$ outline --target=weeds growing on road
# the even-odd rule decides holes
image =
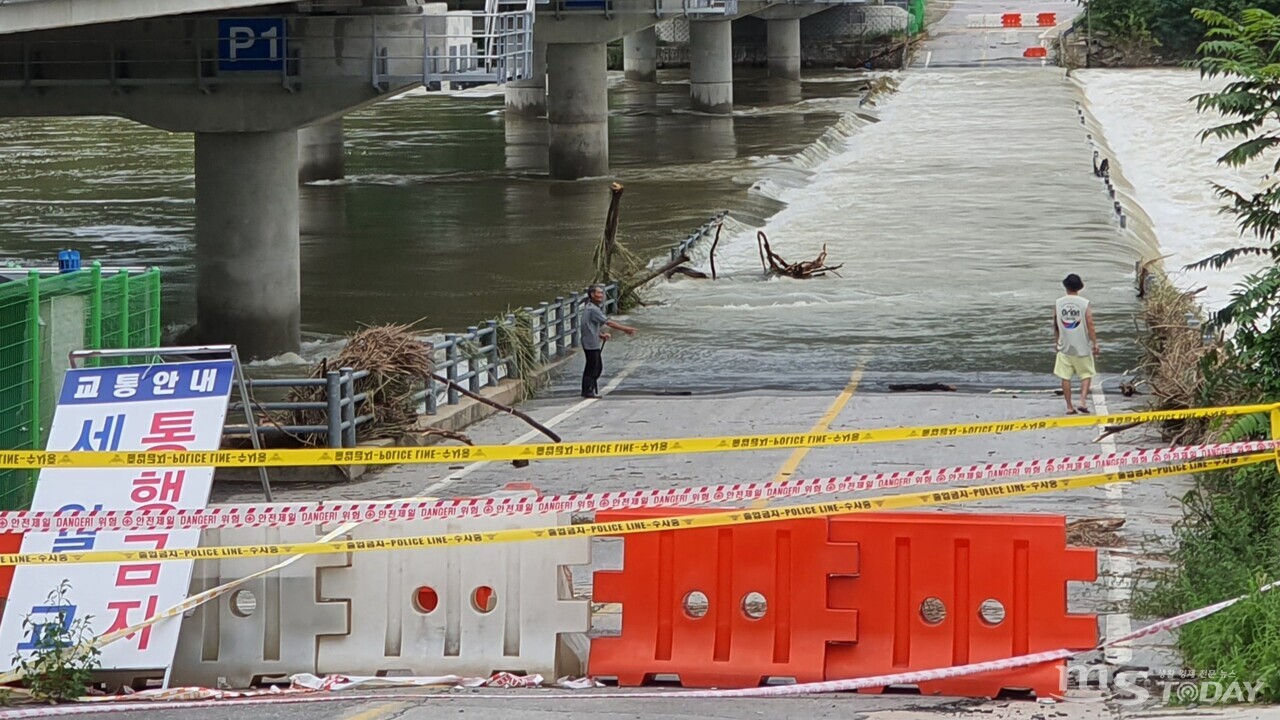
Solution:
[[[1174,530],[1173,568],[1156,575],[1154,585],[1138,598],[1133,611],[1141,615],[1173,615],[1246,593],[1248,599],[1180,630],[1178,642],[1184,661],[1192,670],[1222,672],[1239,681],[1264,681],[1259,699],[1280,702],[1280,592],[1256,593],[1257,588],[1280,577],[1280,473],[1272,463],[1201,475],[1183,500],[1184,516]],[[1241,193],[1225,186],[1214,186],[1250,242],[1206,259],[1196,266],[1220,268],[1246,257],[1263,259],[1263,267],[1238,286],[1231,301],[1212,319],[1211,327],[1228,338],[1204,354],[1200,364],[1199,405],[1280,402],[1280,182],[1265,177],[1261,191]],[[1202,75],[1232,77],[1225,89],[1196,97],[1199,110],[1220,113],[1222,123],[1204,131],[1201,136],[1241,140],[1218,161],[1236,168],[1280,150],[1280,135],[1269,129],[1280,116],[1280,87],[1273,79],[1280,64],[1280,18],[1261,10],[1244,10],[1239,21],[1211,11],[1196,11],[1196,19],[1211,28],[1200,50]],[[1271,436],[1269,417],[1260,414],[1236,418],[1224,427],[1206,427],[1204,439],[1233,441]]]
[[[94,670],[100,666],[100,649],[87,644],[95,637],[90,628],[91,615],[79,618],[67,617],[62,613],[74,613],[74,607],[68,603],[67,594],[71,587],[68,580],[64,580],[48,595],[47,606],[54,608],[69,608],[58,612],[59,622],[51,622],[49,617],[43,617],[39,623],[29,615],[23,619],[23,629],[33,635],[35,649],[28,655],[16,654],[12,663],[23,675],[28,690],[33,699],[44,702],[68,701],[82,696]]]

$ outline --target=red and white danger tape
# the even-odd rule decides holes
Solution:
[[[798,696],[906,685],[1024,667],[1059,661],[1126,643],[1183,626],[1226,609],[1247,597],[1240,596],[1158,622],[1122,636],[1105,641],[1089,651],[1053,650],[1005,659],[951,667],[851,679],[727,690],[698,690],[623,692],[600,694],[562,693],[515,696],[504,694],[351,694],[341,692],[344,688],[373,686],[378,684],[403,685],[457,684],[473,687],[477,685],[455,677],[425,678],[368,678],[369,682],[352,682],[352,678],[339,675],[317,678],[313,676],[295,676],[294,685],[287,689],[242,692],[187,688],[99,698],[85,704],[0,711],[0,720],[155,710],[174,710],[200,707],[279,703],[417,700],[445,700],[452,698],[512,700],[517,698],[561,700],[574,699],[741,698]],[[534,683],[509,681],[500,674],[479,684],[498,687],[530,687]],[[1280,580],[1260,587],[1259,592],[1268,592],[1280,585]],[[158,693],[171,693],[175,699],[161,698]],[[571,686],[590,687],[596,684],[587,682]],[[181,698],[204,697],[209,699],[193,701]],[[557,680],[557,686],[569,685]]]
[[[1269,440],[1127,451],[1127,452],[862,475],[666,489],[652,489],[548,496],[540,497],[480,497],[434,500],[401,500],[292,504],[232,505],[207,508],[146,511],[0,511],[0,532],[113,531],[158,528],[174,530],[315,525],[334,523],[402,522],[415,520],[581,512],[662,506],[689,506],[835,494],[970,481],[1005,480],[1065,472],[1087,472],[1154,463],[1175,462],[1268,451],[1277,447],[1278,442]]]

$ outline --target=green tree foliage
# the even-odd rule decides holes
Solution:
[[[1274,178],[1280,167],[1280,18],[1267,9],[1249,8],[1232,16],[1215,9],[1195,9],[1194,19],[1208,29],[1205,40],[1198,48],[1201,75],[1225,82],[1219,90],[1195,97],[1199,111],[1218,115],[1219,122],[1203,131],[1200,137],[1237,141],[1217,162],[1238,168],[1254,161],[1272,161],[1259,189],[1241,190],[1215,185],[1244,238],[1240,245],[1202,260],[1192,267],[1220,269],[1243,259],[1262,260],[1262,269],[1247,276],[1212,322],[1229,336],[1216,357],[1207,359],[1203,395],[1204,404],[1276,402],[1280,399],[1280,186]],[[1263,680],[1262,700],[1280,702],[1280,591],[1257,593],[1256,589],[1280,576],[1280,474],[1273,463],[1197,477],[1196,487],[1183,499],[1184,517],[1176,527],[1172,569],[1157,576],[1157,581],[1134,609],[1141,614],[1171,615],[1207,605],[1234,595],[1251,594],[1247,600],[1182,629],[1177,640],[1185,663],[1195,669],[1233,673],[1238,680]],[[1242,418],[1212,439],[1236,440],[1269,436],[1269,417],[1257,415]]]
[[[1209,27],[1205,42],[1201,45],[1199,67],[1203,76],[1228,80],[1222,89],[1195,97],[1199,111],[1218,113],[1223,121],[1203,131],[1200,137],[1239,140],[1217,162],[1238,167],[1256,160],[1275,159],[1259,190],[1238,190],[1215,183],[1216,193],[1228,204],[1223,210],[1234,214],[1245,242],[1193,265],[1198,268],[1221,268],[1245,258],[1263,259],[1263,269],[1248,276],[1233,293],[1232,300],[1216,314],[1215,324],[1232,332],[1226,349],[1238,388],[1258,401],[1280,400],[1280,185],[1274,174],[1280,171],[1280,132],[1276,126],[1280,118],[1280,18],[1264,9],[1242,10],[1239,21],[1213,10],[1195,10],[1195,18]]]
[[[1095,33],[1100,31],[1119,41],[1155,45],[1166,59],[1185,60],[1194,58],[1198,46],[1205,35],[1207,25],[1193,15],[1196,8],[1234,17],[1247,8],[1259,8],[1280,14],[1280,0],[1079,0],[1091,16],[1090,20]]]

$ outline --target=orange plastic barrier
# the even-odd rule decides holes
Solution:
[[[1096,581],[1096,550],[1066,547],[1066,519],[1060,516],[915,513],[850,514],[830,519],[831,541],[859,544],[864,569],[859,582],[832,587],[832,603],[859,609],[860,631],[857,645],[833,647],[828,656],[826,679],[853,678],[974,663],[1063,648],[1086,650],[1097,645],[1096,615],[1067,613],[1067,581]],[[921,693],[993,697],[1003,689],[1030,689],[1041,697],[1060,692],[1059,662],[1037,666],[926,683],[920,685]]]
[[[1023,57],[1028,58],[1043,58],[1047,57],[1047,48],[1043,47],[1029,47],[1024,52]]]
[[[0,554],[20,553],[23,539],[23,533],[0,533]],[[5,566],[0,568],[0,598],[7,599],[9,595],[16,566]]]
[[[856,678],[993,660],[1058,648],[1089,649],[1097,644],[1096,616],[1067,613],[1067,581],[1096,581],[1096,551],[1067,547],[1063,516],[914,513],[860,513],[834,517],[712,528],[670,530],[624,536],[623,570],[596,572],[593,601],[622,603],[621,636],[592,639],[588,671],[595,677],[616,677],[620,685],[641,685],[661,675],[676,675],[686,687],[752,687],[769,678],[793,678],[799,682]],[[1004,689],[1028,689],[1043,697],[1060,692],[1059,662],[920,684],[921,693],[993,697]],[[712,510],[646,509],[597,513],[602,522],[674,516]]]
[[[1038,26],[1053,26],[1057,24],[1056,17],[1056,13],[1050,12],[1046,12],[1037,14],[1037,22]]]
[[[1002,26],[1007,28],[1022,27],[1022,13],[1006,13],[1002,15]]]
[[[593,601],[622,603],[622,634],[591,640],[588,672],[595,677],[616,677],[620,685],[641,685],[659,675],[677,675],[685,687],[752,687],[771,677],[807,682],[822,681],[828,644],[857,640],[858,614],[848,607],[833,607],[828,601],[828,588],[855,581],[860,568],[858,546],[828,541],[828,520],[821,518],[710,528],[663,531],[624,536],[623,570],[595,572]],[[646,509],[596,513],[599,522],[686,515],[710,510]]]

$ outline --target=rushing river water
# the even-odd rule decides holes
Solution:
[[[744,73],[734,90],[739,109],[731,119],[689,114],[686,83],[672,72],[657,89],[611,80],[611,166],[625,186],[621,237],[634,252],[654,255],[722,208],[733,213],[717,252],[718,282],[678,279],[650,291],[650,305],[632,315],[641,336],[609,344],[608,370],[640,360],[624,391],[714,391],[762,388],[826,389],[843,385],[854,365],[865,362],[869,387],[891,382],[947,382],[979,388],[1053,386],[1050,309],[1066,273],[1080,273],[1095,304],[1104,348],[1101,371],[1111,378],[1134,365],[1132,269],[1140,243],[1119,228],[1102,185],[1091,173],[1089,144],[1076,112],[1079,90],[1058,68],[909,71],[900,89],[874,109],[860,108],[855,74],[809,73],[802,89]],[[423,327],[456,329],[509,308],[566,293],[590,279],[592,248],[602,227],[609,194],[604,179],[565,183],[546,181],[543,124],[501,116],[501,97],[434,97],[387,101],[347,119],[348,180],[302,189],[303,328],[318,335],[343,334],[360,323],[423,320]],[[61,119],[0,122],[0,256],[11,261],[51,263],[60,247],[78,247],[87,262],[158,265],[165,271],[165,317],[175,327],[194,318],[192,140],[112,119]],[[824,245],[840,274],[806,281],[763,279],[754,234],[759,227],[788,260],[813,259]]]
[[[1201,140],[1200,131],[1222,121],[1215,115],[1196,112],[1194,96],[1223,88],[1225,79],[1205,80],[1195,70],[1147,69],[1142,70],[1085,70],[1073,75],[1083,90],[1085,106],[1095,120],[1102,146],[1116,167],[1115,176],[1131,205],[1142,209],[1138,231],[1156,238],[1168,274],[1184,289],[1205,288],[1196,298],[1209,309],[1218,309],[1228,301],[1235,285],[1265,264],[1258,258],[1244,258],[1223,269],[1186,270],[1187,266],[1215,253],[1250,242],[1241,239],[1234,215],[1218,212],[1224,203],[1215,193],[1213,182],[1247,193],[1258,189],[1271,161],[1262,158],[1243,167],[1228,167],[1216,160],[1240,140],[1209,138]]]

